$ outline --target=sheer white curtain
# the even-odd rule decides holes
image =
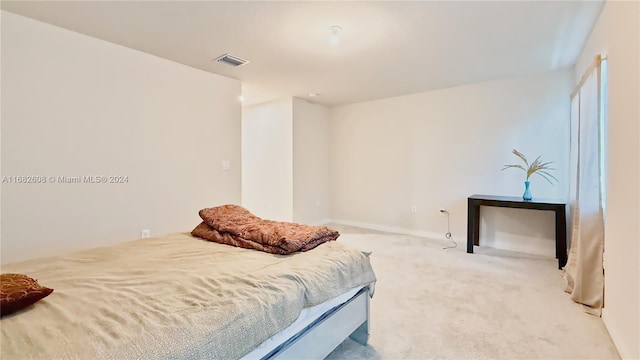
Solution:
[[[584,305],[587,312],[600,316],[603,305],[604,288],[603,252],[604,248],[604,225],[602,204],[600,166],[602,148],[600,132],[601,59],[598,55],[594,64],[584,75],[578,89],[572,94],[571,105],[571,164],[572,162],[570,196],[572,217],[570,249],[567,264],[564,269],[564,275],[567,285],[565,291],[570,292],[572,300]]]

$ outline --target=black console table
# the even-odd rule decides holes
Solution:
[[[565,265],[567,260],[566,237],[566,218],[565,211],[566,203],[560,200],[536,199],[526,201],[519,197],[512,197],[485,195],[479,195],[475,194],[468,198],[468,215],[467,238],[467,253],[473,253],[473,245],[479,246],[480,206],[489,206],[540,210],[555,211],[556,258],[558,259],[558,266],[560,269]]]

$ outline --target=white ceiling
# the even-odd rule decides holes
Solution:
[[[559,1],[371,2],[343,2],[145,1],[1,1],[2,9],[152,54],[210,72],[242,80],[246,103],[256,103],[284,96],[308,97],[310,92],[320,93],[312,101],[331,106],[425,91],[468,83],[533,73],[567,67],[574,63],[602,6],[603,1]],[[211,60],[227,52],[249,60],[249,64],[235,68]],[[337,46],[330,45],[328,28],[333,25],[342,26],[341,43]]]

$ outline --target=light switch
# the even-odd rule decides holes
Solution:
[[[230,170],[231,166],[231,164],[229,160],[223,160],[221,164],[221,169],[224,170]]]

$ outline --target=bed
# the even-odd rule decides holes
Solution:
[[[367,254],[334,241],[324,243],[311,250],[287,255],[277,255],[205,241],[186,233],[179,233],[59,256],[4,265],[1,272],[27,274],[55,292],[32,306],[1,319],[1,359],[8,359],[124,359],[227,359],[322,358],[349,336],[363,344],[367,342],[369,300],[372,295],[375,277]]]

